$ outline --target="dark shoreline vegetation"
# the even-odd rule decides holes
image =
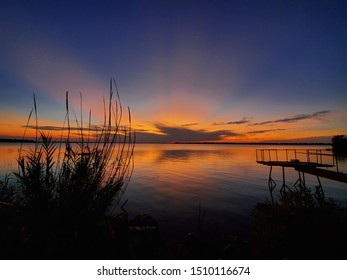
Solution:
[[[33,140],[25,139],[7,138],[0,138],[0,143],[34,143],[37,141]]]
[[[221,236],[206,236],[200,231],[187,233],[183,238],[167,238],[161,234],[160,227],[154,217],[140,213],[131,221],[119,202],[131,176],[133,165],[133,153],[135,145],[135,136],[131,126],[131,119],[129,113],[128,125],[121,125],[122,110],[116,86],[112,81],[110,88],[109,106],[105,113],[103,128],[96,140],[87,136],[77,143],[68,133],[67,138],[55,141],[51,136],[38,129],[36,102],[34,98],[34,108],[28,119],[28,124],[34,112],[38,136],[34,141],[35,147],[23,155],[21,150],[18,157],[18,171],[13,174],[15,181],[6,178],[4,182],[0,182],[0,211],[1,221],[0,242],[2,246],[0,253],[0,259],[347,259],[347,232],[346,211],[334,202],[314,193],[307,187],[302,185],[289,192],[281,193],[277,200],[256,204],[252,213],[253,225],[248,240],[232,234]],[[67,94],[66,101],[66,131],[69,131],[69,107]],[[85,130],[82,126],[83,121],[75,119],[81,126],[81,136]],[[118,215],[109,215],[114,208],[118,209]],[[56,161],[54,155],[58,150],[61,156]],[[253,143],[227,143],[252,145]],[[291,142],[284,145],[297,145]],[[200,144],[218,144],[209,142]],[[274,143],[260,143],[265,145]]]
[[[332,138],[332,145],[334,153],[338,156],[347,156],[347,138],[343,135],[337,135]]]

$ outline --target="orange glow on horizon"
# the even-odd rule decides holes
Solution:
[[[211,140],[208,139],[199,141],[192,141],[195,142],[236,142],[240,143],[244,142],[287,141],[304,138],[319,137],[330,137],[336,135],[344,134],[344,131],[338,130],[321,131],[318,129],[306,130],[295,129],[291,126],[285,127],[284,125],[280,129],[264,127],[257,127],[256,130],[252,127],[246,125],[242,127],[229,126],[229,130],[235,133],[235,135],[223,136],[219,139]],[[35,126],[34,122],[30,122],[29,127],[25,129],[24,121],[20,122],[16,121],[11,124],[1,124],[1,138],[35,138],[36,134]],[[64,128],[62,128],[64,124],[62,123],[53,123],[48,121],[40,120],[38,125],[42,130],[54,138],[58,139],[67,137],[67,123]],[[173,128],[201,132],[202,136],[205,131],[207,135],[215,131],[227,131],[227,127],[217,127],[209,125],[197,124],[188,125],[186,126],[178,125],[176,120],[173,124],[166,125]],[[137,124],[133,122],[132,125],[133,130],[140,134],[145,133],[154,137],[162,135],[170,136],[155,126],[155,124],[148,123],[142,124]],[[71,124],[70,139],[78,139],[81,133],[75,123]],[[92,135],[98,132],[95,130],[88,131],[88,125],[84,124],[83,137],[88,137],[92,138]],[[175,142],[174,135],[173,136],[172,142]],[[100,132],[101,128],[98,131]]]
[[[208,113],[203,111],[200,107],[188,111],[188,105],[182,104],[175,107],[168,106],[157,109],[154,115],[148,114],[147,118],[157,120],[157,122],[140,122],[143,118],[134,113],[131,117],[131,125],[133,130],[141,136],[142,133],[147,135],[147,139],[155,139],[157,136],[157,142],[181,142],[175,139],[175,135],[160,129],[163,128],[170,128],[181,133],[189,132],[193,134],[198,133],[202,138],[192,140],[191,142],[231,142],[242,143],[275,141],[279,142],[284,141],[294,141],[297,139],[308,139],[318,137],[325,137],[329,143],[329,137],[346,133],[343,129],[329,128],[329,124],[321,124],[316,120],[307,120],[299,122],[277,123],[271,124],[257,125],[251,120],[234,124],[222,123],[208,121]],[[36,137],[35,124],[34,116],[31,116],[28,129],[24,128],[28,118],[25,114],[8,117],[9,112],[0,114],[1,119],[0,124],[1,129],[0,138],[15,138],[20,139],[24,137],[32,139]],[[51,134],[53,138],[60,139],[67,137],[67,122],[59,121],[55,122],[51,120],[45,119],[39,116],[38,125],[44,131]],[[81,132],[78,128],[80,122],[74,118],[70,117],[70,121],[71,131],[70,138],[78,140]],[[83,116],[83,137],[93,139],[93,134],[99,132],[94,130],[87,131],[88,124],[87,120],[89,116]],[[124,107],[123,112],[122,125],[129,125],[128,112],[124,112]],[[242,118],[233,117],[228,118],[234,120],[242,120]],[[92,117],[92,123],[97,119]],[[138,137],[139,142],[145,142]],[[182,142],[190,142],[189,140],[182,140]],[[320,129],[322,125],[325,125],[324,129]],[[220,134],[219,139],[215,136]],[[149,140],[147,142],[156,142]],[[99,123],[99,127],[103,126]]]

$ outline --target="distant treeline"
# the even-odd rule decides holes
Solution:
[[[334,152],[338,155],[342,155],[346,156],[347,154],[347,138],[343,135],[337,135],[332,138],[332,144]]]
[[[172,142],[172,144],[211,144],[230,145],[327,145],[331,146],[331,143],[315,143],[317,142],[311,143],[306,143],[296,142],[298,143],[292,142],[289,143],[285,142]]]
[[[16,139],[4,138],[0,138],[0,142],[5,143],[3,142],[8,143],[8,142],[12,143],[35,143],[35,141],[34,140],[24,139]]]
[[[316,145],[326,145],[331,147],[332,143],[324,143],[296,142],[210,142],[206,141],[200,142],[183,142],[178,141],[176,142],[168,142],[170,143],[164,142],[136,142],[139,144],[210,144],[231,145],[294,145],[311,145],[309,146]],[[33,143],[37,142],[35,140],[27,139],[4,138],[0,138],[0,143]],[[56,143],[65,142],[67,141],[58,140],[55,140]],[[76,140],[74,141],[70,141],[70,143],[80,143],[78,142],[80,141]],[[88,143],[94,143],[94,141],[88,141]]]
[[[30,139],[13,139],[9,138],[9,139],[4,138],[0,138],[0,143],[37,143],[35,142],[39,143],[41,141],[37,141]],[[104,141],[88,141],[89,144],[100,143],[111,143],[111,141],[106,142]],[[65,140],[54,140],[54,143],[63,143],[68,142]],[[69,140],[69,143],[80,143],[80,140]]]

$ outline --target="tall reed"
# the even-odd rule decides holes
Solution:
[[[51,133],[47,133],[41,130],[38,124],[38,113],[35,96],[34,99],[34,107],[28,118],[27,127],[29,127],[33,112],[35,117],[36,144],[31,150],[25,153],[21,147],[18,159],[18,171],[14,173],[18,181],[17,188],[17,198],[20,205],[38,213],[53,211],[76,218],[93,213],[93,215],[101,215],[117,206],[130,179],[133,169],[133,153],[135,145],[135,134],[131,126],[131,115],[128,107],[127,114],[127,124],[122,124],[123,110],[115,81],[111,79],[110,84],[109,100],[104,103],[104,120],[102,126],[93,126],[91,120],[91,112],[89,112],[89,120],[85,128],[82,111],[82,95],[80,96],[81,104],[80,119],[75,114],[74,118],[79,136],[77,140],[71,137],[73,129],[71,123],[69,97],[68,91],[66,95],[66,114],[61,139],[54,140]]]

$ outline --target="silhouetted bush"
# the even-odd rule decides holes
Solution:
[[[255,221],[255,230],[253,243],[255,257],[260,259],[345,259],[347,255],[346,247],[347,243],[346,239],[347,229],[345,214],[345,210],[339,206],[333,201],[315,197],[309,188],[303,186],[298,190],[287,192],[281,196],[278,202],[273,203],[271,202],[261,203],[257,205],[253,214]]]

